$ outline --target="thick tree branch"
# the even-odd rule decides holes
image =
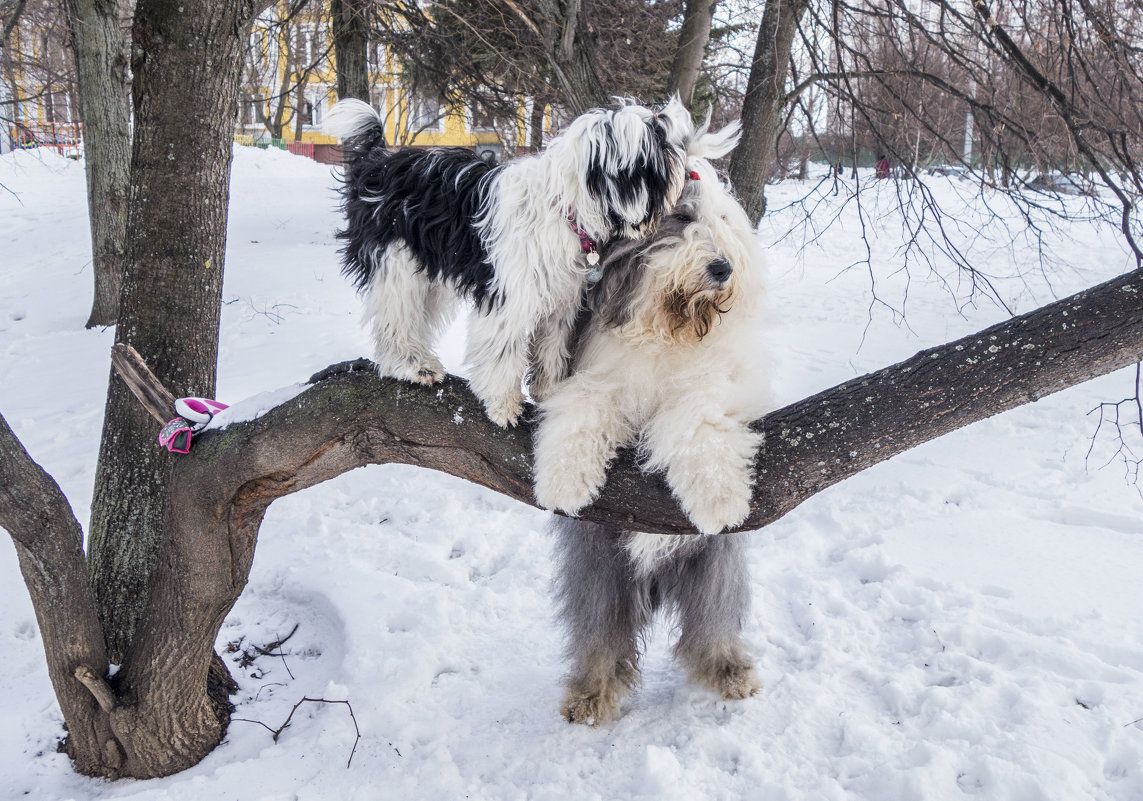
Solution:
[[[32,601],[45,652],[49,675],[69,731],[69,751],[76,760],[77,769],[88,775],[114,775],[123,757],[109,730],[107,717],[99,714],[95,698],[76,677],[79,668],[97,679],[92,667],[105,672],[108,660],[83,553],[81,528],[57,483],[28,454],[0,415],[0,527],[7,529],[15,544],[21,571]]]
[[[757,479],[750,514],[741,529],[757,528],[777,519],[817,492],[889,457],[955,429],[1143,359],[1143,274],[1134,272],[963,339],[923,352],[904,362],[851,381],[777,411],[754,424],[767,435],[756,462]],[[200,501],[229,508],[229,544],[237,566],[251,558],[261,516],[272,500],[365,464],[393,462],[423,466],[462,477],[532,505],[530,462],[532,423],[505,432],[487,421],[463,381],[453,378],[431,389],[374,377],[364,361],[324,370],[307,391],[256,419],[203,435],[188,458],[179,461],[174,474],[175,485],[199,487]],[[662,533],[693,532],[660,478],[640,472],[631,453],[619,456],[599,500],[581,515],[595,522]]]
[[[366,464],[395,463],[416,465],[454,474],[531,505],[531,422],[507,432],[491,424],[462,379],[452,378],[433,388],[377,378],[369,363],[362,360],[325,369],[305,391],[254,419],[201,434],[189,455],[176,459],[163,526],[164,537],[145,612],[117,679],[121,694],[146,700],[146,706],[116,706],[109,715],[112,731],[128,748],[129,765],[148,765],[148,775],[165,775],[193,764],[204,753],[198,748],[174,756],[140,753],[150,742],[139,734],[160,724],[146,717],[148,708],[176,710],[179,727],[208,745],[222,737],[226,723],[204,693],[218,628],[246,584],[263,515],[273,500]],[[755,424],[767,434],[756,461],[757,478],[749,516],[740,529],[757,528],[779,518],[816,493],[891,456],[965,425],[1138,361],[1143,355],[1143,274],[1135,272],[958,341],[923,352],[899,364],[846,383],[772,413]],[[667,533],[693,533],[660,477],[642,473],[629,452],[617,458],[600,498],[582,514],[587,519],[617,527]]]

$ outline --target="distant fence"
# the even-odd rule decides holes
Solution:
[[[16,121],[10,124],[8,136],[14,149],[30,149],[40,147],[50,147],[66,157],[79,159],[83,154],[83,124],[78,122],[66,123]]]
[[[257,137],[246,134],[237,134],[235,138],[235,142],[242,145],[265,149],[274,148],[286,151],[296,155],[302,156],[320,161],[324,161],[317,153],[326,146],[316,145],[311,142],[297,141],[274,138]]]

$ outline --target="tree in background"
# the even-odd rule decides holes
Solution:
[[[295,127],[294,139],[299,138],[301,127],[309,121],[312,110],[305,90],[314,75],[329,70],[334,44],[326,32],[329,21],[324,4],[307,0],[288,0],[275,3],[257,18],[252,26],[245,54],[238,123],[245,127],[261,124],[273,139],[284,139],[290,125]]]
[[[19,145],[73,143],[76,153],[82,141],[88,193],[94,284],[93,306],[86,327],[115,324],[122,273],[130,146],[126,11],[123,0],[69,0],[62,4],[20,1],[0,4],[0,75],[7,89],[0,96],[9,100],[0,106],[0,120],[7,122],[3,136],[11,129]],[[37,107],[44,119],[36,119]]]
[[[67,0],[66,5],[71,44],[75,62],[80,116],[83,122],[84,162],[87,181],[94,279],[94,300],[87,327],[114,324],[117,320],[124,261],[130,157],[130,129],[128,47],[125,25],[130,12],[123,0]]]
[[[370,89],[368,55],[368,36],[370,24],[370,4],[365,0],[330,0],[334,52],[337,75],[337,93],[339,98],[355,98],[370,102]]]

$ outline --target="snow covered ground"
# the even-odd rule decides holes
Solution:
[[[265,520],[250,585],[224,625],[218,644],[242,685],[227,740],[197,767],[169,779],[111,784],[78,777],[55,747],[62,731],[31,608],[7,537],[0,537],[0,798],[219,801],[454,799],[926,799],[1143,799],[1143,502],[1103,437],[1086,459],[1096,420],[1089,410],[1133,393],[1134,371],[1125,371],[1050,397],[917,448],[826,491],[752,537],[753,612],[745,632],[755,647],[766,689],[755,699],[731,704],[688,685],[669,658],[670,625],[663,622],[648,641],[644,680],[619,721],[594,730],[560,719],[561,639],[548,593],[551,571],[545,514],[450,477],[400,466],[366,468],[276,503]],[[798,255],[808,232],[784,236],[808,208],[790,204],[811,188],[795,182],[773,187],[761,237],[771,269],[770,341],[775,401],[783,404],[1005,318],[1003,309],[979,296],[970,302],[934,245],[935,274],[917,260],[906,277],[892,182],[869,185],[864,216],[826,191],[811,211],[814,225],[839,220]],[[82,522],[89,512],[112,331],[85,331],[91,278],[82,166],[40,151],[0,156],[0,409],[32,455],[59,481]],[[328,364],[367,353],[358,301],[336,267],[334,181],[329,168],[283,152],[236,149],[219,366],[219,397],[229,402],[298,382]],[[1002,220],[976,234],[966,227],[952,232],[988,270],[1005,301],[1020,312],[1125,270],[1128,261],[1114,234],[1077,222],[1049,243],[1059,264],[1041,276],[1031,246],[1002,247],[1003,228],[1021,231],[1024,224],[1002,201],[987,198]],[[276,729],[303,696],[350,701],[362,737],[347,768],[356,733],[345,705],[303,704],[276,744],[260,722]],[[938,178],[936,197],[949,208],[970,202],[963,182]],[[449,369],[461,371],[462,329],[454,326],[442,348]],[[241,660],[244,651],[288,635],[283,656]],[[863,258],[862,227],[870,234],[871,264],[842,269]]]

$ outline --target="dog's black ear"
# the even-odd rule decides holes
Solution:
[[[598,282],[589,288],[587,296],[587,307],[590,313],[602,326],[613,327],[624,325],[631,317],[631,300],[637,289],[640,277],[640,269],[648,240],[617,240],[607,247],[600,264],[601,276]]]

